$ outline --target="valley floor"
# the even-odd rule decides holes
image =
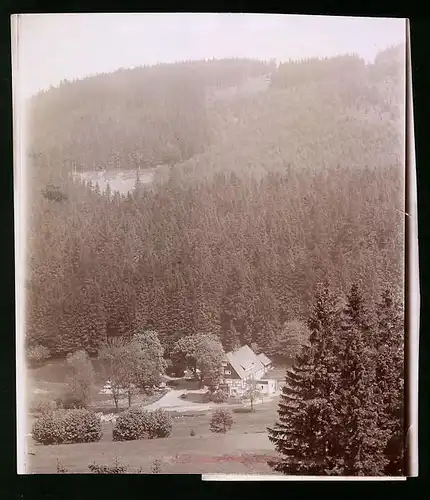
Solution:
[[[151,467],[155,460],[162,460],[161,473],[186,474],[220,473],[255,474],[275,474],[267,462],[275,457],[276,453],[267,436],[267,428],[277,420],[277,406],[279,395],[274,395],[256,403],[254,413],[235,413],[235,409],[244,405],[227,405],[233,412],[234,423],[232,429],[225,435],[214,434],[208,429],[214,409],[224,406],[213,403],[200,403],[198,397],[202,391],[193,386],[193,382],[179,381],[177,388],[171,390],[159,399],[155,398],[144,407],[150,410],[162,407],[171,413],[174,419],[171,437],[162,439],[116,442],[112,442],[112,422],[103,422],[103,435],[100,442],[92,443],[43,446],[34,442],[30,433],[26,437],[26,469],[28,474],[51,474],[57,472],[57,462],[69,473],[89,473],[88,465],[94,463],[112,466],[116,458],[128,466],[131,473],[136,472],[140,469],[144,473],[151,473]],[[58,382],[64,379],[64,365],[60,362],[53,362],[35,370],[28,370],[27,398],[34,403],[39,399],[52,398],[64,392],[64,382]],[[272,377],[282,380],[285,374],[285,367],[271,371]],[[31,433],[31,427],[37,416],[30,413],[27,417],[27,432]],[[184,400],[179,396],[186,391],[190,397]],[[97,397],[105,399],[110,396],[100,395]],[[195,435],[191,436],[191,429]]]
[[[235,413],[233,427],[226,435],[218,435],[210,432],[209,427],[212,412],[204,412],[197,414],[182,414],[174,416],[174,425],[171,437],[162,439],[112,442],[112,424],[108,423],[104,425],[104,434],[101,441],[97,443],[44,446],[35,444],[29,436],[28,441],[28,451],[26,468],[30,474],[47,474],[56,473],[58,460],[68,473],[89,473],[88,465],[94,462],[98,464],[113,465],[116,458],[128,466],[131,473],[140,469],[145,473],[151,473],[151,466],[155,460],[162,460],[161,473],[182,474],[225,473],[250,474],[273,474],[268,462],[276,456],[273,446],[268,439],[266,427],[276,421],[277,400],[258,405],[254,413]],[[192,429],[196,432],[194,436],[189,435]]]

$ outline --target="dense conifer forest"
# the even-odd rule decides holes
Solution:
[[[366,284],[362,296],[370,315],[375,314],[380,295],[387,288],[401,299],[403,286],[404,209],[404,87],[402,69],[403,47],[393,47],[379,54],[374,64],[367,64],[356,55],[280,63],[236,59],[189,62],[131,69],[62,84],[32,98],[28,107],[28,169],[29,207],[27,251],[27,346],[44,345],[58,358],[82,348],[95,355],[106,336],[127,335],[138,326],[157,331],[167,355],[178,338],[195,333],[211,333],[219,336],[225,349],[237,344],[254,343],[269,350],[286,321],[306,320],[317,282],[326,278],[343,295],[357,278]],[[99,169],[136,171],[136,190],[124,196],[71,180],[69,173]],[[139,184],[139,171],[163,165],[151,186]]]

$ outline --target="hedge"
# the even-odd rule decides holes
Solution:
[[[57,444],[94,442],[99,441],[102,435],[102,429],[100,417],[92,411],[80,409],[74,410],[59,410],[46,412],[40,416],[33,426],[32,432],[32,436],[35,441],[44,445]]]

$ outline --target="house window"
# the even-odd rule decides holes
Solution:
[[[225,375],[231,375],[231,371],[229,370],[225,370]]]

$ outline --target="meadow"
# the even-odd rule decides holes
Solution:
[[[201,474],[205,473],[274,474],[267,462],[276,456],[273,446],[268,440],[266,427],[274,423],[277,415],[277,398],[258,404],[253,412],[236,413],[249,405],[232,405],[234,423],[231,430],[225,435],[215,435],[208,429],[213,411],[209,407],[207,411],[170,412],[173,418],[173,432],[168,438],[151,440],[147,439],[127,442],[112,442],[112,422],[103,422],[103,435],[100,441],[96,443],[53,445],[40,445],[31,438],[31,427],[38,414],[29,410],[27,423],[28,431],[27,440],[26,469],[32,474],[51,474],[57,472],[57,464],[64,468],[69,473],[89,473],[88,465],[94,462],[105,465],[112,465],[118,459],[129,467],[129,473],[135,473],[140,470],[144,473],[150,473],[154,461],[161,460],[161,473],[171,473],[175,474],[190,473]],[[65,389],[65,382],[58,382],[65,379],[66,370],[64,361],[50,361],[40,368],[28,369],[27,401],[33,405],[39,401],[59,397]],[[96,394],[93,406],[99,410],[105,402],[105,412],[113,409],[109,394]],[[282,366],[269,372],[271,376],[280,380],[284,378],[285,370]],[[149,405],[159,395],[154,395],[146,400]],[[98,376],[99,387],[102,387],[102,379]],[[138,399],[134,404],[141,404]]]

